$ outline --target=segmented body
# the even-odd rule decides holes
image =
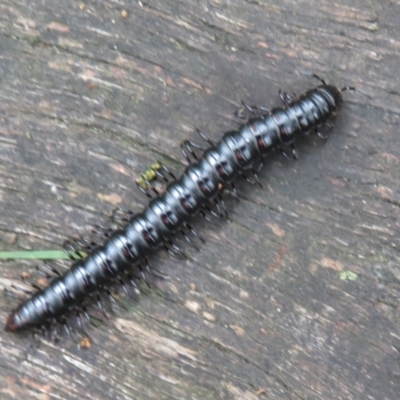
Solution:
[[[296,99],[248,121],[237,130],[226,132],[220,141],[206,150],[199,161],[188,166],[181,177],[168,185],[165,192],[160,196],[152,200],[141,214],[134,215],[124,229],[115,231],[103,246],[97,248],[84,259],[76,261],[68,272],[52,281],[45,289],[39,291],[15,310],[7,320],[6,329],[12,332],[44,325],[77,306],[111,279],[117,277],[122,271],[135,265],[145,256],[159,247],[190,219],[198,213],[204,203],[218,195],[222,185],[232,182],[239,174],[248,169],[256,167],[271,150],[282,143],[291,145],[297,136],[321,125],[335,115],[342,102],[341,90],[333,86],[324,84],[306,92]]]

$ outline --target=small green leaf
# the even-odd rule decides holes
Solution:
[[[346,280],[353,281],[357,279],[358,278],[358,274],[348,270],[347,270],[340,272],[340,280]]]

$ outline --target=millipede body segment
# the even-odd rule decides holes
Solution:
[[[232,182],[240,174],[249,169],[256,169],[271,150],[283,144],[293,144],[296,136],[319,127],[335,116],[342,102],[341,92],[349,88],[340,89],[323,83],[294,99],[285,93],[282,97],[284,105],[268,111],[264,110],[259,117],[254,117],[250,119],[238,129],[225,133],[220,141],[206,150],[201,158],[187,167],[181,177],[168,185],[165,192],[152,200],[142,213],[132,216],[124,229],[114,231],[102,246],[98,246],[84,259],[77,260],[65,274],[57,277],[44,289],[40,290],[22,304],[8,317],[5,329],[13,332],[46,326],[83,304],[84,300],[128,269],[133,267],[163,244],[190,219],[198,213],[204,204],[218,196],[223,186]]]

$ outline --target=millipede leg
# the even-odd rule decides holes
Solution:
[[[23,277],[22,276],[22,280],[25,284],[29,285],[36,290],[39,291],[43,290],[43,288],[33,282],[32,282],[28,280]]]
[[[340,89],[341,92],[346,91],[350,91],[348,90],[355,91],[356,91],[356,88],[354,87],[346,86]]]
[[[174,241],[168,240],[169,245],[173,248],[174,252],[175,251],[185,259],[187,259],[187,257],[185,253],[179,248],[180,247],[174,244],[176,243],[172,242]]]
[[[110,217],[113,222],[126,224],[131,219],[134,214],[133,211],[119,207],[117,207],[113,209],[113,210]]]
[[[64,330],[67,334],[68,335],[70,336],[71,335],[71,331],[68,326],[67,320],[66,320],[65,316],[63,316],[61,322],[63,326]]]
[[[105,227],[101,225],[94,225],[92,231],[93,234],[97,235],[103,239],[105,238],[109,238],[112,234],[114,230],[113,229],[109,227]]]
[[[258,114],[262,115],[266,113],[266,114],[270,114],[270,111],[266,107],[254,105],[249,105],[242,100],[241,102],[242,106],[242,108],[240,108],[234,112],[234,115],[241,119],[245,120],[249,120],[249,116],[255,116]]]
[[[36,266],[36,270],[39,275],[43,276],[47,279],[49,280],[53,278],[55,276],[53,276],[48,272],[43,271],[39,266]]]
[[[214,202],[217,208],[218,213],[220,217],[220,218],[229,220],[229,215],[227,209],[226,209],[224,201],[220,193],[219,193],[215,199],[214,198]]]
[[[105,233],[106,228],[100,227],[104,230],[100,231],[98,226],[94,228],[91,232],[96,238],[86,238],[82,236],[75,238],[69,238],[64,241],[62,246],[64,251],[71,260],[77,260],[82,259],[86,257],[87,253],[91,252],[99,244],[94,240],[99,239],[102,241],[104,237],[108,238],[112,231],[109,227],[107,233]],[[58,274],[53,269],[52,271]]]
[[[286,153],[282,147],[278,145],[277,148],[286,159],[290,159],[289,158]]]
[[[251,170],[254,177],[254,180],[257,185],[262,188],[263,187],[260,181],[259,180],[258,174],[257,170],[253,168],[252,170]]]
[[[120,276],[118,279],[118,281],[119,283],[125,293],[125,294],[129,295],[129,293],[124,281],[123,280]]]
[[[151,267],[147,257],[145,255],[144,257],[144,264],[145,264],[144,268],[147,272],[148,273],[151,275],[153,275],[153,269]]]
[[[254,186],[256,183],[256,181],[252,179],[244,173],[240,173],[240,176],[243,178],[249,183]]]
[[[91,319],[89,314],[87,310],[87,308],[85,304],[81,304],[81,309],[84,316],[88,321],[89,322],[91,322]]]
[[[137,266],[137,267],[139,271],[140,277],[139,279],[143,281],[146,285],[148,288],[152,288],[147,280],[145,272],[145,267],[141,266],[143,265],[139,263]]]
[[[110,289],[106,288],[104,288],[104,290],[107,294],[107,296],[111,302],[111,303],[116,304],[117,302],[111,292]]]
[[[97,238],[86,238],[82,236],[77,240],[75,241],[77,246],[81,246],[79,247],[85,252],[89,252],[93,250],[94,248],[98,246],[98,243],[94,240]],[[99,239],[103,239],[103,237],[102,237]]]
[[[55,323],[54,321],[49,331],[49,338],[53,343],[57,343],[59,339],[58,329],[56,321]]]
[[[151,181],[144,180],[143,179],[141,183],[136,182],[137,186],[147,197],[151,199],[160,194],[156,188],[149,182]]]
[[[45,262],[44,264],[43,262],[43,266],[53,273],[58,276],[61,276],[61,273],[53,266]]]
[[[259,180],[258,175],[259,173],[262,169],[264,165],[263,159],[261,158],[258,162],[257,167],[255,168],[253,168],[254,175],[256,180],[260,187],[263,187],[260,181]]]
[[[20,291],[29,296],[31,296],[35,293],[34,292],[25,288],[21,287],[16,287],[15,285],[11,285],[12,288],[18,291]]]
[[[181,146],[181,151],[184,157],[189,164],[193,163],[192,162],[192,161],[188,155],[185,150],[184,143],[182,143]]]
[[[129,283],[134,289],[135,293],[138,295],[142,294],[141,293],[134,279],[128,271],[124,271],[125,275],[128,279]]]
[[[191,241],[189,237],[183,229],[182,228],[181,232],[184,238],[194,249],[198,251],[200,250],[199,247],[198,247]]]
[[[66,255],[73,261],[81,259],[85,257],[81,243],[80,243],[75,239],[66,239],[63,243],[62,247]]]
[[[177,253],[172,250],[166,245],[164,245],[164,247],[168,253],[169,254],[175,258],[182,259],[181,257],[176,254]]]
[[[184,225],[194,236],[200,240],[203,244],[206,243],[206,240],[199,235],[188,223],[185,223]]]
[[[63,327],[65,332],[68,336],[72,337],[75,342],[78,343],[79,343],[79,341],[76,335],[75,329],[72,326],[71,330],[68,325],[68,322],[65,316],[62,316],[61,319],[61,323]]]
[[[326,84],[325,80],[324,80],[317,75],[313,73],[312,76],[318,80],[324,85],[326,85]]]
[[[83,331],[83,327],[81,318],[79,310],[76,310],[76,320],[78,327],[81,331]]]
[[[294,160],[297,160],[298,158],[294,144],[293,143],[289,146],[291,147],[292,156]],[[290,159],[289,158],[287,154],[283,149],[281,146],[277,146],[277,148],[282,154],[286,159]]]
[[[202,205],[202,209],[205,211],[200,211],[200,215],[206,220],[209,222],[216,224],[217,226],[221,226],[216,222],[216,219],[217,219],[221,220],[222,218],[219,214],[214,211],[209,205],[213,206],[211,205],[213,204],[209,202],[207,203]],[[209,215],[210,215],[215,218],[215,219],[210,218]]]
[[[79,342],[79,346],[82,348],[83,347],[88,348],[86,347],[91,347],[91,345],[92,341],[90,337],[87,333],[83,326],[82,320],[81,317],[80,313],[77,309],[76,316],[76,320],[78,328],[80,332],[80,333],[84,335],[84,339]],[[86,337],[86,341],[85,339]]]
[[[235,109],[234,114],[235,116],[242,120],[248,120],[249,118],[249,116],[245,114],[247,110],[242,109],[244,108],[240,108],[236,110]]]
[[[200,211],[199,213],[201,217],[205,219],[205,220],[209,222],[213,222],[214,221],[210,218],[209,217],[204,211]]]
[[[193,149],[194,148],[199,150],[204,151],[205,149],[195,143],[191,142],[188,140],[184,140],[181,145],[181,149],[182,153],[187,161],[191,164],[193,162],[190,157],[189,154],[191,155],[194,161],[198,161],[199,159],[198,155],[197,155]]]
[[[328,140],[329,136],[328,138],[328,135],[323,135],[316,127],[315,131],[318,137],[323,140],[325,141]]]
[[[147,257],[144,257],[145,264],[144,268],[147,273],[153,276],[164,280],[169,279],[169,277],[159,270],[151,267],[148,261]]]
[[[176,177],[165,165],[161,164],[161,169],[157,170],[156,173],[157,177],[161,178],[163,180],[168,183],[171,181],[171,178],[174,182],[177,178]]]
[[[23,301],[27,299],[24,297],[19,296],[8,289],[6,288],[4,288],[4,292],[5,296],[14,298],[22,302]],[[16,289],[18,288],[13,287]],[[30,293],[32,293],[31,291]]]
[[[289,95],[285,92],[284,92],[280,89],[279,88],[278,93],[279,95],[281,100],[285,106],[286,105],[291,101],[288,101],[288,97]]]
[[[294,93],[290,94],[286,92],[279,89],[278,93],[284,105],[287,105],[294,101],[294,99],[298,99],[298,96]]]
[[[214,142],[210,139],[197,128],[196,129],[196,133],[211,146],[215,146]]]
[[[209,211],[211,215],[219,219],[223,219],[223,218],[220,212],[215,212],[214,210],[210,209]],[[215,205],[215,202],[214,203]]]
[[[243,101],[241,101],[242,106],[247,110],[250,114],[255,115],[255,111],[254,111],[256,108],[256,106],[251,106],[246,103]]]
[[[220,203],[222,207],[222,209],[226,218],[229,219],[229,214],[226,208],[224,199],[223,198],[221,194],[219,192],[218,196]]]
[[[294,143],[292,143],[291,146],[293,159],[295,160],[299,159],[298,158],[295,147]]]
[[[328,129],[332,129],[334,126],[334,124],[333,123],[328,121],[328,122],[325,123],[325,125]]]
[[[84,259],[92,250],[98,246],[98,241],[104,241],[104,238],[108,239],[114,231],[112,228],[106,227],[99,225],[95,225],[91,231],[93,238],[86,238],[82,236],[75,238],[69,238],[64,241],[62,246],[65,253],[70,259],[74,261]],[[55,273],[59,275],[56,271]]]
[[[164,247],[168,253],[174,257],[179,259],[186,260],[188,259],[187,255],[177,246],[170,240],[166,240],[164,243]]]
[[[100,294],[97,293],[96,298],[96,303],[101,312],[106,319],[108,320],[109,318],[104,309],[101,298]]]
[[[232,181],[230,185],[231,187],[231,191],[233,195],[237,202],[239,202],[240,201],[237,193],[236,185],[235,185]]]

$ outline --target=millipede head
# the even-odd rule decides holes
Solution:
[[[343,89],[340,89],[333,85],[327,84],[323,85],[318,86],[316,90],[320,91],[321,93],[325,93],[324,97],[325,96],[328,96],[330,99],[329,103],[330,102],[334,109],[338,110],[341,106],[343,102],[343,100],[342,93]]]

